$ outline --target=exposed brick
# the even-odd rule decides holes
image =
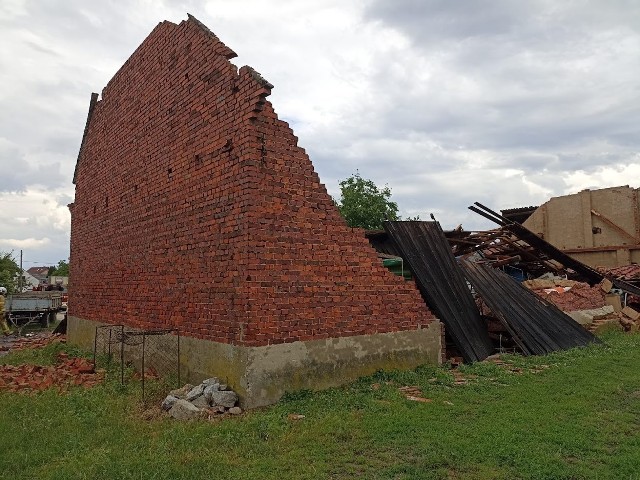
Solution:
[[[414,284],[387,272],[360,230],[347,227],[290,127],[278,118],[267,97],[273,87],[250,67],[237,68],[227,60],[236,55],[193,17],[178,24],[161,22],[109,82],[91,113],[76,170],[76,199],[72,206],[70,315],[101,322],[122,323],[138,328],[179,328],[183,334],[220,342],[252,346],[335,337],[417,329],[434,321]]]

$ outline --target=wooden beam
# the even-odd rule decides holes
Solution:
[[[618,232],[629,238],[633,240],[635,244],[640,244],[640,239],[631,234],[615,223],[600,213],[593,209],[591,209],[591,214],[595,216],[609,226]]]

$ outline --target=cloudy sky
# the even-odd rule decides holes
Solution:
[[[623,185],[640,186],[640,4],[637,0],[575,1],[318,0],[311,2],[280,0],[191,1],[129,0],[1,0],[0,5],[0,251],[24,250],[25,268],[68,258],[70,218],[66,205],[74,200],[72,177],[92,91],[98,93],[160,20],[182,21],[189,11],[205,24],[239,55],[233,63],[251,65],[275,86],[270,98],[281,118],[290,123],[331,194],[338,195],[338,182],[356,171],[380,185],[389,185],[404,217],[434,213],[446,229],[461,223],[467,228],[494,228],[465,207],[477,200],[497,209],[537,205],[551,197],[590,188]]]

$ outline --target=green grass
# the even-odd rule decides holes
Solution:
[[[33,395],[0,393],[0,478],[75,479],[190,479],[194,478],[255,479],[379,478],[415,479],[635,479],[640,478],[640,335],[607,334],[604,345],[539,357],[504,357],[524,373],[516,373],[490,363],[461,368],[469,383],[454,387],[454,378],[446,368],[422,367],[413,372],[382,372],[335,390],[291,393],[278,405],[221,421],[179,423],[163,416],[143,421],[139,385],[132,382],[120,387],[115,372],[104,385],[91,389],[74,389],[62,395],[52,390]],[[53,345],[37,352],[11,354],[0,359],[0,363],[50,362],[57,352],[67,347]],[[432,402],[420,403],[406,400],[397,390],[404,385],[417,385]],[[306,415],[302,420],[288,420],[290,413]]]

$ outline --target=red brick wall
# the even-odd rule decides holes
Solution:
[[[159,24],[107,85],[91,116],[76,170],[76,198],[72,210],[70,315],[91,320],[121,323],[140,328],[178,327],[185,335],[241,345],[258,345],[420,328],[434,320],[414,285],[386,271],[360,231],[347,228],[288,124],[279,120],[266,98],[272,87],[248,66],[239,70],[227,60],[236,55],[193,17],[178,25],[167,22]]]

